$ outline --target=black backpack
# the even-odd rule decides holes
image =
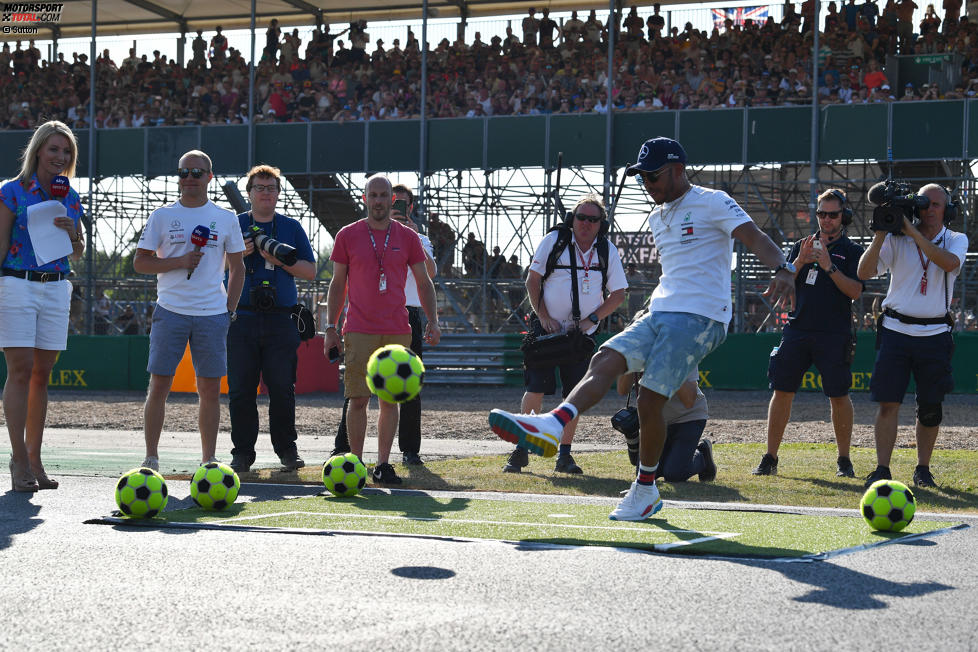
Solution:
[[[557,231],[558,236],[546,262],[545,271],[541,281],[542,284],[556,269],[577,269],[578,265],[564,265],[558,264],[559,256],[570,246],[573,235],[573,230],[564,224],[560,224],[551,228],[548,232]],[[609,251],[609,240],[603,235],[598,235],[595,244],[598,256],[598,265],[591,268],[601,272],[602,280],[602,296],[606,298],[608,294],[607,287]]]

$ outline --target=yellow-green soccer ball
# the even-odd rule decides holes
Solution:
[[[401,345],[390,344],[376,350],[368,360],[366,381],[369,389],[382,400],[393,403],[401,403],[411,400],[419,394],[422,386],[425,369],[422,361],[413,351]]]
[[[156,516],[165,508],[168,501],[168,490],[164,478],[157,472],[151,469],[143,467],[130,470],[121,476],[115,487],[115,500],[120,510],[125,516],[133,518],[151,518]]]
[[[899,481],[889,480],[878,480],[869,487],[862,498],[860,506],[863,517],[874,530],[898,532],[904,529],[912,521],[915,514],[916,504],[914,495],[908,487]]]
[[[353,452],[342,455],[336,455],[327,460],[323,466],[322,479],[327,490],[337,497],[351,497],[356,495],[361,491],[365,484],[367,476],[367,470],[364,464]]]
[[[192,477],[190,491],[192,500],[202,508],[208,510],[222,510],[235,502],[240,489],[240,479],[234,470],[228,465],[217,462],[208,462],[197,469]]]

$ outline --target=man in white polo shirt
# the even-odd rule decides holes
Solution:
[[[871,399],[879,404],[875,427],[878,466],[866,479],[866,487],[881,479],[891,479],[890,460],[896,440],[899,410],[912,373],[916,383],[917,416],[915,425],[917,461],[912,480],[916,486],[934,488],[936,484],[929,467],[943,414],[942,404],[945,394],[953,389],[951,361],[953,350],[952,319],[948,311],[954,283],[963,266],[968,246],[967,236],[947,228],[958,210],[949,193],[938,184],[926,184],[919,192],[929,200],[928,208],[918,210],[919,224],[915,225],[904,215],[901,234],[875,231],[873,240],[860,259],[857,273],[861,281],[889,271],[891,276],[887,293],[882,305],[884,310],[877,327],[877,355],[870,387]]]
[[[220,380],[227,372],[227,333],[244,281],[243,253],[245,246],[237,218],[232,211],[218,207],[207,198],[207,186],[213,176],[211,159],[203,151],[193,150],[181,157],[178,168],[180,200],[153,211],[139,239],[133,265],[137,273],[158,275],[158,296],[151,329],[148,371],[151,375],[144,411],[144,429],[146,453],[142,466],[159,470],[158,445],[165,417],[165,403],[178,365],[189,341],[199,397],[199,422],[203,463],[215,460],[220,414]],[[197,226],[208,228],[209,239],[202,248],[193,244],[192,234]],[[227,291],[224,286],[225,263],[229,270]]]
[[[667,433],[662,408],[700,361],[724,340],[731,315],[730,272],[734,237],[776,272],[765,294],[775,306],[794,303],[794,270],[779,248],[754,223],[738,204],[724,192],[692,185],[685,174],[686,153],[678,141],[661,137],[648,140],[642,145],[637,162],[626,170],[626,175],[640,174],[645,188],[655,205],[648,218],[663,270],[651,300],[650,313],[605,343],[592,360],[586,375],[559,407],[545,415],[516,415],[493,409],[489,424],[502,438],[526,444],[534,452],[546,452],[559,439],[565,425],[606,396],[609,387],[622,373],[643,370],[637,402],[640,422],[639,473],[625,497],[609,517],[614,520],[642,520],[655,514],[663,506],[654,482]]]

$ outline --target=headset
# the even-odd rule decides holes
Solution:
[[[959,206],[958,202],[954,200],[950,190],[943,186],[940,187],[945,191],[946,201],[943,222],[945,227],[949,227],[950,225],[957,217]]]
[[[845,194],[841,190],[835,189],[830,189],[828,192],[840,202],[842,213],[842,226],[848,226],[852,223],[853,215],[853,211],[849,203]]]

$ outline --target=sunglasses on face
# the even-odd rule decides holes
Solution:
[[[819,218],[830,218],[835,219],[841,217],[843,210],[831,211],[818,210],[815,215]]]
[[[667,168],[662,168],[658,170],[653,172],[648,172],[642,171],[641,174],[643,179],[648,183],[655,184],[661,176],[665,174]]]
[[[250,188],[258,193],[268,192],[271,193],[275,193],[279,192],[277,185],[270,184],[268,185],[259,184],[255,184]]]
[[[196,179],[198,179],[209,172],[209,170],[198,168],[183,168],[179,168],[177,172],[180,179],[186,179],[189,175]]]
[[[575,214],[575,218],[579,220],[588,222],[593,223],[600,223],[603,219],[599,216],[591,216],[579,214]]]

